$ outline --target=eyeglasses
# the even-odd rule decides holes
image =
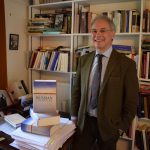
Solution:
[[[107,29],[103,28],[105,29],[98,29],[100,30],[95,29],[91,29],[91,33],[93,34],[97,34],[99,31],[102,35],[103,34],[109,31],[113,31],[111,29]]]

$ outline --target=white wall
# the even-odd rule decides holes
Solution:
[[[4,0],[5,4],[5,18],[6,30],[6,34],[7,60],[7,64],[8,82],[8,86],[9,86],[15,81],[24,80],[26,84],[28,83],[28,79],[27,62],[27,45],[27,34],[26,30],[28,14],[28,0]],[[9,34],[19,34],[19,46],[18,50],[9,50]]]

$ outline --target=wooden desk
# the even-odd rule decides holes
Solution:
[[[16,129],[12,127],[2,119],[0,121],[0,137],[4,137],[6,139],[1,141],[0,142],[0,150],[2,149],[3,150],[18,150],[18,149],[11,146],[9,144],[13,142],[14,141],[9,134]],[[71,149],[71,145],[73,140],[73,136],[71,136],[63,145],[63,147],[58,150],[69,150]]]

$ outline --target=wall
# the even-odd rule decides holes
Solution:
[[[28,14],[28,1],[26,0],[5,0],[5,14],[6,32],[6,39],[7,57],[7,64],[8,82],[8,86],[9,86],[15,81],[24,80],[26,84],[28,83],[28,79],[27,62],[27,34],[26,30]],[[19,45],[18,50],[9,50],[9,34],[19,34]]]

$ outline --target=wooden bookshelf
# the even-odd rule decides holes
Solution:
[[[29,41],[29,51],[33,51],[39,46],[45,46],[50,45],[54,47],[61,46],[70,46],[70,58],[69,65],[70,63],[70,68],[69,72],[65,74],[65,76],[63,72],[52,71],[48,71],[37,69],[29,69],[29,78],[30,88],[32,85],[32,81],[35,79],[57,79],[59,83],[66,82],[69,93],[68,97],[63,97],[62,99],[65,100],[65,98],[68,100],[68,106],[70,109],[71,95],[71,88],[73,75],[76,71],[75,67],[77,62],[75,53],[78,48],[86,46],[90,46],[92,48],[90,28],[89,21],[85,16],[92,13],[93,15],[98,14],[106,13],[110,15],[111,14],[118,14],[120,17],[116,19],[119,20],[124,19],[115,25],[119,26],[118,27],[115,38],[113,44],[133,46],[138,59],[137,64],[137,68],[139,81],[145,82],[150,85],[150,80],[148,76],[145,78],[141,76],[142,66],[142,51],[141,47],[144,39],[150,39],[150,30],[143,31],[143,24],[144,18],[143,14],[145,10],[150,8],[150,0],[120,0],[118,3],[118,0],[91,0],[72,0],[66,1],[47,3],[36,5],[31,5],[29,8],[29,19],[34,17],[35,13],[46,13],[44,12],[51,13],[55,10],[61,10],[60,12],[61,14],[63,9],[69,10],[67,9],[71,9],[71,29],[70,33],[54,34],[48,34],[44,35],[40,33],[28,33]],[[132,24],[132,19],[129,20],[129,24],[120,24],[123,22],[127,22],[126,17],[125,19],[124,15],[129,12],[130,14],[130,18],[135,17],[134,24]],[[132,142],[132,150],[134,149],[134,143],[135,135],[134,132],[131,138]],[[85,19],[82,23],[81,16],[81,13]],[[61,90],[61,93],[65,93],[66,91]],[[84,26],[83,31],[79,29]],[[128,31],[127,28],[131,28]],[[133,28],[137,28],[134,31]],[[82,25],[79,24],[81,21]],[[135,22],[137,23],[135,27]],[[59,103],[59,108],[61,105]],[[140,15],[140,20],[139,18]]]

